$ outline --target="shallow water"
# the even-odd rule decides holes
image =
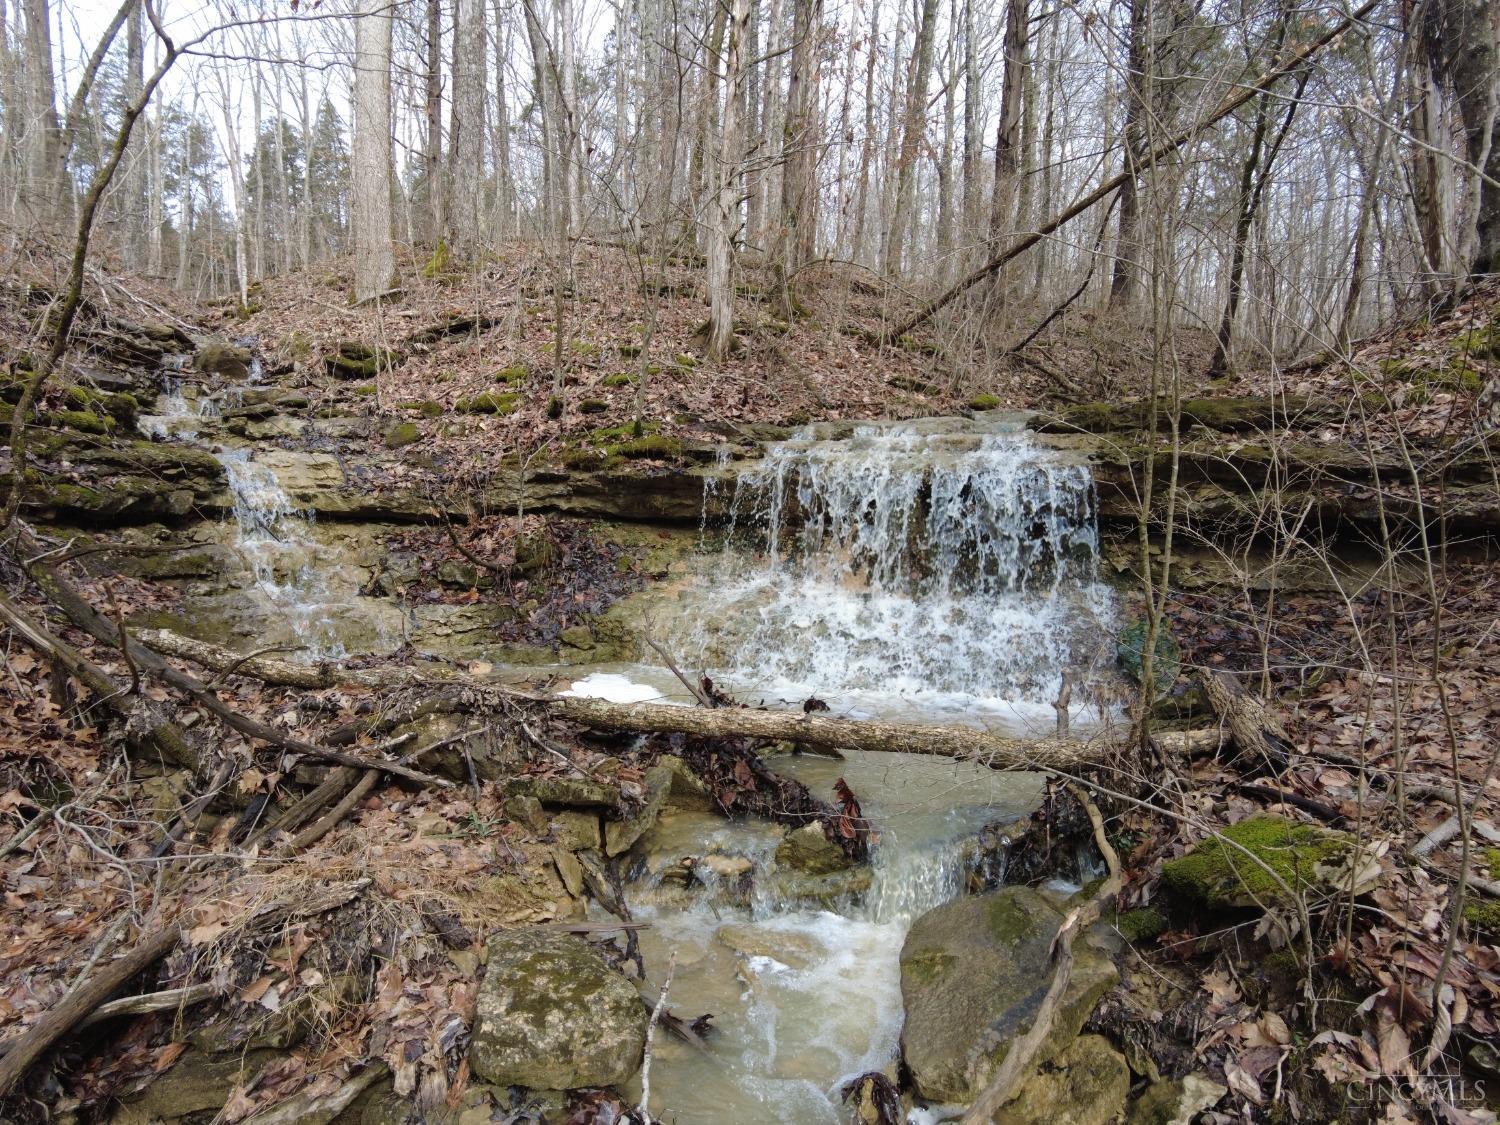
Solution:
[[[677,957],[668,1006],[681,1017],[715,1013],[708,1054],[665,1036],[657,1041],[652,1073],[652,1107],[669,1121],[720,1123],[769,1122],[814,1123],[847,1121],[839,1090],[844,1082],[865,1071],[882,1068],[896,1057],[902,1022],[898,953],[913,918],[960,893],[975,853],[968,845],[983,825],[1013,821],[1036,806],[1042,783],[1034,774],[999,774],[970,764],[877,753],[855,753],[843,762],[804,756],[777,757],[772,764],[828,798],[835,778],[844,777],[882,833],[873,861],[873,882],[863,901],[832,912],[778,901],[774,890],[757,890],[748,904],[736,904],[710,888],[684,909],[680,897],[664,893],[649,871],[626,889],[641,918],[652,923],[640,936],[652,990],[658,992],[670,958]],[[743,855],[756,863],[758,886],[774,887],[774,850],[781,833],[763,824],[737,826],[708,814],[673,813],[645,841],[657,870],[684,854]]]

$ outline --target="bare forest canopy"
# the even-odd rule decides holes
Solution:
[[[953,329],[1017,338],[1063,300],[1202,330],[1216,342],[1216,369],[1339,349],[1394,313],[1436,302],[1500,262],[1500,181],[1496,25],[1487,0],[1444,0],[1340,6],[1135,0],[1117,4],[950,0],[725,0],[715,3],[477,0],[195,6],[128,0],[119,8],[27,0],[0,9],[0,216],[12,247],[71,243],[91,187],[121,141],[118,167],[100,197],[94,241],[125,267],[201,296],[248,295],[252,282],[355,252],[354,299],[371,299],[399,287],[398,260],[461,274],[503,243],[525,240],[550,248],[559,303],[585,241],[628,247],[644,275],[664,260],[700,262],[711,306],[705,341],[711,355],[733,349],[737,277],[745,266],[770,267],[790,317],[799,270],[829,259],[852,265],[886,288],[893,325],[964,277],[979,277],[944,313]]]

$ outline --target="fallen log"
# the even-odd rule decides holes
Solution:
[[[619,704],[597,699],[539,695],[442,669],[436,680],[543,707],[554,717],[596,728],[643,733],[681,733],[709,737],[743,737],[773,741],[789,741],[825,748],[895,752],[973,760],[997,769],[1076,771],[1103,761],[1113,744],[1109,740],[1047,737],[1034,739],[1000,734],[965,726],[908,724],[834,718],[821,715],[727,707],[709,709],[649,703]],[[333,664],[305,665],[263,657],[245,657],[227,648],[158,629],[140,631],[135,638],[156,652],[193,661],[215,671],[230,670],[282,686],[327,687],[340,682],[383,687],[430,683],[426,676],[409,669],[347,669]]]
[[[1245,691],[1238,681],[1225,673],[1211,671],[1205,673],[1202,679],[1205,695],[1220,721],[1228,730],[1237,751],[1235,758],[1257,772],[1274,772],[1287,766],[1293,750],[1293,744],[1280,723],[1261,699]]]

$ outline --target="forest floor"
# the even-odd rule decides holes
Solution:
[[[1164,609],[1180,648],[1179,698],[1203,672],[1232,669],[1263,680],[1291,753],[1274,764],[1212,753],[1170,762],[1151,787],[1164,813],[1100,797],[1126,871],[1119,911],[1159,917],[1134,937],[1125,987],[1096,1017],[1103,1031],[1143,1043],[1165,1078],[1204,1070],[1228,1092],[1203,1120],[1494,1120],[1461,1081],[1500,1082],[1500,798],[1495,731],[1500,725],[1500,569],[1486,543],[1455,540],[1452,551],[1424,552],[1399,596],[1171,592]],[[9,1105],[19,1119],[58,1113],[91,1120],[205,1043],[281,1044],[276,1063],[232,1088],[216,1119],[233,1123],[285,1104],[307,1115],[383,1062],[398,1092],[430,1111],[466,1109],[465,1037],[474,1017],[478,948],[496,927],[573,921],[585,896],[556,852],[554,826],[517,817],[512,780],[566,775],[555,751],[611,774],[627,806],[641,804],[652,755],[554,723],[532,737],[496,736],[497,773],[438,788],[382,780],[305,846],[283,855],[277,836],[246,843],[314,772],[294,751],[236,734],[203,736],[215,721],[197,701],[147,675],[139,691],[235,768],[197,831],[167,838],[205,779],[178,765],[144,765],[119,752],[127,730],[63,668],[6,630],[0,698],[0,881],[11,926],[0,947],[0,1047],[15,1043],[71,994],[128,923],[170,919],[184,940],[136,991],[200,988],[214,1003],[102,1023],[68,1038]],[[575,265],[563,410],[550,418],[556,333],[549,269],[524,248],[462,275],[423,277],[422,262],[406,263],[402,293],[379,307],[349,309],[347,273],[335,267],[256,285],[248,309],[231,300],[206,309],[144,282],[99,274],[90,286],[92,320],[163,321],[254,342],[270,380],[296,388],[320,408],[368,418],[340,452],[376,455],[389,473],[425,473],[456,484],[487,472],[498,455],[547,461],[645,436],[714,443],[749,427],[854,418],[910,418],[982,408],[1057,408],[1059,370],[1090,396],[1117,403],[1146,385],[1149,356],[1085,313],[1064,320],[1034,362],[987,359],[936,335],[877,352],[862,336],[894,313],[882,288],[840,266],[808,271],[796,284],[802,315],[780,320],[763,292],[744,294],[743,350],[723,364],[707,363],[693,339],[706,316],[697,264],[650,265],[613,249],[583,247]],[[1488,448],[1500,367],[1500,290],[1489,287],[1437,319],[1398,326],[1358,346],[1353,361],[1250,372],[1203,389],[1208,396],[1286,395],[1346,404],[1342,414],[1286,412],[1298,437],[1332,447],[1387,449],[1420,442]],[[1162,867],[1218,829],[1263,811],[1355,833],[1373,867],[1357,895],[1286,903],[1220,924],[1168,906]],[[526,603],[523,640],[554,643],[582,603],[597,613],[650,572],[642,554],[594,539],[585,525],[551,520],[561,562],[528,583],[455,593],[431,575],[467,557],[435,529],[410,527],[396,546],[427,561],[413,596]],[[226,674],[211,683],[216,698],[289,738],[377,752],[420,696],[345,685],[309,691]],[[142,670],[56,612],[10,551],[0,562],[7,597],[124,689]],[[165,595],[150,581],[101,574],[83,558],[58,562],[61,573],[112,619],[160,608]],[[0,301],[0,340],[11,364],[31,350],[44,305],[13,281]],[[490,519],[474,526],[469,550],[513,559],[518,527]],[[388,350],[367,376],[330,377],[347,343]],[[90,350],[88,333],[46,407],[66,407],[64,385],[112,362]],[[680,446],[642,447],[637,467],[665,472]],[[1135,787],[1156,764],[1121,763],[1105,786]],[[1209,357],[1201,334],[1185,334],[1178,352],[1200,371]],[[1333,1104],[1330,1090],[1375,1089],[1372,1105]],[[11,276],[47,288],[52,265],[33,263]],[[612,1119],[593,1102],[567,1120]],[[403,423],[416,428],[408,445],[384,440]],[[1162,1017],[1191,1007],[1191,1025]]]

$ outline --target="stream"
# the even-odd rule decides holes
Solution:
[[[727,527],[706,526],[687,576],[643,595],[642,619],[689,674],[703,673],[750,705],[799,707],[814,697],[838,715],[976,724],[1019,735],[1051,733],[1064,675],[1087,684],[1095,664],[1113,660],[1113,595],[1100,579],[1093,483],[1085,464],[1034,442],[1014,419],[862,425],[838,434],[810,427],[735,471],[727,463],[709,490],[728,500]],[[658,1034],[651,1072],[651,1107],[667,1120],[698,1123],[773,1121],[798,1125],[849,1120],[840,1089],[861,1072],[890,1068],[899,1055],[902,1018],[899,955],[912,920],[962,893],[981,857],[1004,857],[1004,828],[1037,807],[1041,778],[945,760],[855,752],[842,761],[788,752],[769,761],[827,800],[840,777],[852,788],[879,834],[870,868],[813,877],[778,869],[776,854],[787,830],[770,823],[728,821],[712,813],[670,808],[634,851],[626,889],[633,909],[651,926],[640,934],[651,989],[659,992],[671,963],[670,1007],[684,1017],[714,1013],[707,1052]],[[293,504],[276,479],[275,455],[243,446],[218,448],[234,501],[225,539],[244,571],[238,588],[214,596],[252,607],[271,642],[294,641],[303,659],[391,649],[401,638],[387,600],[359,596],[357,577],[319,544],[326,532]],[[640,662],[561,669],[571,693],[626,701],[685,698],[681,686],[660,663]],[[175,394],[161,399],[167,414],[144,421],[161,436],[189,437],[207,406]],[[1080,690],[1069,704],[1075,731],[1105,719]]]

